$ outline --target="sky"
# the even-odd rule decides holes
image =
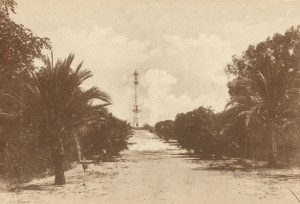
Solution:
[[[140,115],[140,124],[147,123],[153,125],[159,121],[169,119],[173,120],[178,113],[190,111],[201,106],[211,106],[216,112],[222,111],[229,98],[226,84],[228,80],[224,70],[233,55],[240,55],[251,44],[256,44],[277,32],[284,33],[286,29],[300,24],[300,0],[159,0],[34,0],[17,0],[16,14],[13,18],[32,30],[37,36],[50,38],[53,46],[54,58],[65,58],[70,53],[75,53],[74,68],[79,62],[84,61],[83,67],[92,71],[94,76],[84,83],[84,88],[96,86],[110,94],[114,103],[108,108],[118,117],[132,122],[133,116],[134,92],[133,73],[136,69],[139,73],[139,103],[142,111]]]

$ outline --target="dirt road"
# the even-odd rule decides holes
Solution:
[[[203,161],[191,158],[185,156],[185,151],[180,149],[175,145],[164,143],[154,135],[145,131],[137,131],[136,135],[129,141],[133,143],[128,150],[124,152],[120,161],[116,162],[110,162],[99,165],[91,165],[85,174],[80,165],[66,173],[67,185],[63,187],[58,187],[52,186],[53,177],[33,181],[20,190],[13,192],[4,192],[0,193],[0,204],[30,203],[77,204],[81,203],[86,204],[123,204],[141,204],[145,203],[158,204],[162,203],[177,204],[244,204],[267,203],[278,204],[280,203],[297,204],[298,202],[288,188],[292,189],[296,194],[300,195],[299,169],[277,170],[236,170],[232,171],[214,170],[208,170],[207,167],[223,162],[221,161]]]

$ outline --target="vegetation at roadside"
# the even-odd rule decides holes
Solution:
[[[152,133],[154,132],[154,127],[146,123],[146,124],[143,125],[143,129],[148,131]]]
[[[300,109],[300,26],[290,28],[283,34],[274,34],[272,38],[267,38],[266,40],[255,45],[250,45],[246,51],[240,56],[233,56],[232,61],[226,68],[226,72],[229,77],[228,88],[230,99],[223,112],[215,113],[209,108],[202,107],[186,113],[179,113],[176,117],[175,121],[164,121],[156,123],[155,128],[157,135],[167,140],[170,138],[176,138],[178,144],[184,148],[194,150],[194,154],[199,154],[202,158],[207,157],[216,157],[227,156],[256,159],[268,161],[271,166],[288,165],[300,164],[300,139],[299,135]]]
[[[155,124],[154,129],[155,131],[158,136],[166,141],[169,141],[171,139],[175,139],[174,125],[174,121],[170,120],[165,120],[167,121],[161,121]]]
[[[16,1],[12,0],[0,0],[0,7],[0,116],[0,175],[6,177],[12,182],[24,182],[34,177],[49,174],[55,174],[55,184],[61,185],[66,183],[64,172],[73,162],[92,158],[96,156],[103,158],[111,158],[127,147],[127,140],[133,133],[132,129],[128,122],[120,120],[109,113],[105,106],[111,105],[111,98],[107,93],[95,87],[85,90],[81,86],[83,82],[93,76],[89,70],[83,70],[81,62],[77,67],[73,67],[74,54],[70,54],[66,59],[54,61],[53,56],[47,57],[43,54],[43,50],[51,51],[51,44],[50,39],[36,36],[23,25],[15,23],[9,15],[15,12]],[[39,68],[35,65],[34,60],[39,60],[44,63]]]

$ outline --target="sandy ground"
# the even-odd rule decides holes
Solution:
[[[242,204],[266,203],[279,204],[294,204],[299,203],[289,190],[288,188],[292,189],[296,194],[300,196],[300,169],[284,169],[276,170],[260,169],[244,170],[246,169],[226,170],[208,170],[212,166],[222,166],[225,161],[207,161],[199,160],[195,158],[187,157],[184,150],[179,149],[176,145],[162,142],[154,135],[145,131],[137,131],[135,136],[130,139],[132,144],[128,150],[123,153],[119,162],[110,162],[99,165],[91,164],[85,174],[79,165],[66,173],[67,185],[62,187],[57,187],[52,185],[54,178],[52,177],[32,181],[19,190],[0,193],[0,204],[29,203],[46,203],[61,204],[59,203],[88,204],[96,203],[99,204],[141,204],[145,203],[158,204],[162,203],[179,204]]]

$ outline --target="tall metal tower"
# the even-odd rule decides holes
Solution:
[[[138,100],[138,82],[139,84],[138,77],[138,73],[136,70],[133,75],[134,75],[135,92],[135,96],[134,100],[135,100],[133,112],[134,114],[133,123],[133,127],[139,127],[139,122],[138,113],[142,111],[139,109]]]

